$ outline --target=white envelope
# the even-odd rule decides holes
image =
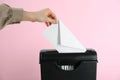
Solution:
[[[82,45],[77,39],[67,28],[66,26],[65,28],[65,26],[59,19],[58,24],[53,24],[46,29],[43,33],[44,37],[48,40],[59,53],[79,53],[87,51],[86,50],[86,48],[82,46]]]

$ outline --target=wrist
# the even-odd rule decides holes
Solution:
[[[22,21],[29,21],[36,22],[37,21],[35,17],[35,12],[29,12],[25,11],[24,10],[23,15]]]

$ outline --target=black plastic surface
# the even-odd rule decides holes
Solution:
[[[93,50],[88,50],[84,53],[70,53],[62,54],[64,53],[59,53],[55,50],[41,50],[40,55],[40,61],[39,61],[41,65],[41,80],[96,80],[96,70],[97,64],[96,66],[97,60],[97,56],[95,51]],[[61,65],[74,65],[75,67],[75,69],[71,71],[67,71],[63,70],[59,67]]]

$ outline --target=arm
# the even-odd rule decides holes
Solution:
[[[24,11],[23,9],[19,8],[13,8],[5,4],[1,4],[0,7],[0,28],[1,30],[4,26],[5,28],[5,25],[19,23],[22,21],[26,21],[39,22],[45,22],[47,26],[51,25],[53,22],[54,24],[57,23],[57,19],[55,15],[51,10],[47,8],[48,9],[44,9],[39,11],[32,12]]]

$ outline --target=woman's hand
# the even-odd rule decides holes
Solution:
[[[57,18],[55,14],[48,8],[38,11],[34,12],[30,12],[24,11],[23,15],[23,19],[21,20],[26,21],[39,22],[45,22],[46,25],[49,26],[52,24],[57,24]]]

